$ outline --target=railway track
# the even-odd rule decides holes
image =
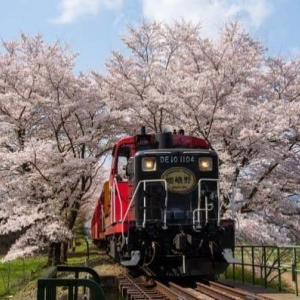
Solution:
[[[167,296],[160,291],[163,290],[163,286],[164,285],[160,284],[161,290],[157,289],[154,282],[152,284],[144,280],[142,276],[134,277],[128,274],[123,274],[117,278],[118,282],[119,289],[121,296],[127,299],[132,300],[152,299],[159,300],[168,300],[171,295]],[[173,298],[176,299],[178,298]]]
[[[197,285],[196,290],[213,298],[213,299],[220,300],[270,300],[270,298],[246,291],[241,289],[228,286],[217,282],[211,281],[210,281],[206,284],[205,284],[198,282],[195,284]]]
[[[169,285],[171,290],[176,292],[179,296],[176,300],[178,299],[183,300],[213,300],[215,299],[198,291],[192,288],[187,287],[183,287],[172,282],[170,282]]]
[[[173,282],[170,282],[166,285],[158,281],[148,281],[144,279],[145,277],[141,276],[135,277],[129,274],[124,274],[118,277],[118,283],[121,296],[127,299],[132,300],[152,299],[159,300],[236,300],[270,300],[269,298],[246,291],[238,288],[234,288],[217,282],[210,281],[204,284],[205,283],[195,282],[195,288],[181,286]]]

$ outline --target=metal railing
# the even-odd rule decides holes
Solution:
[[[38,280],[37,285],[37,300],[55,300],[58,293],[58,287],[67,287],[67,300],[78,300],[80,287],[83,291],[81,292],[86,295],[90,295],[88,299],[100,300],[105,299],[103,292],[100,286],[100,280],[98,275],[96,271],[90,268],[84,267],[57,266],[48,268],[44,275]],[[58,278],[58,273],[60,272],[67,273],[67,276],[73,274],[75,278]],[[80,273],[86,273],[92,277],[89,279],[83,278],[79,278]]]
[[[244,283],[252,283],[252,285],[262,285],[266,288],[275,288],[280,292],[284,289],[289,291],[293,288],[296,295],[299,296],[300,270],[300,246],[267,246],[246,245],[242,246],[235,246],[234,252],[234,256],[240,260],[240,263],[235,263],[231,264],[232,273],[230,277],[228,268],[224,274],[226,279],[232,279],[235,281],[241,281]]]

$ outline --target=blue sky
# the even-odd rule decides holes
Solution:
[[[263,41],[264,45],[268,48],[271,55],[282,55],[288,58],[300,55],[300,0],[0,0],[0,37],[4,40],[16,39],[21,31],[27,34],[33,35],[40,32],[47,42],[53,42],[60,38],[71,44],[75,52],[79,53],[76,70],[86,71],[90,69],[104,71],[105,60],[109,57],[111,50],[125,51],[119,36],[126,32],[126,24],[138,25],[143,18],[151,20],[162,20],[169,22],[177,18],[183,17],[193,21],[202,20],[203,26],[203,34],[212,37],[216,36],[217,28],[222,22],[231,18],[238,18],[253,35]]]

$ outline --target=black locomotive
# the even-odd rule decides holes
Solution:
[[[183,130],[179,134],[167,132],[155,134],[146,134],[143,130],[140,135],[121,139],[116,145],[113,152],[113,160],[110,178],[105,187],[96,208],[92,223],[93,239],[105,241],[109,254],[126,266],[141,266],[146,268],[157,275],[172,276],[205,276],[211,278],[225,270],[229,263],[234,261],[232,254],[234,243],[234,221],[227,219],[221,219],[220,208],[218,159],[217,153],[209,148],[208,144],[202,139],[184,135]]]

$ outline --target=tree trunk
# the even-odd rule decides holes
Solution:
[[[75,253],[76,251],[76,239],[72,239],[72,253]]]
[[[53,243],[51,243],[49,248],[48,257],[47,266],[52,266],[53,264],[54,252],[55,248],[55,244]]]
[[[67,258],[68,246],[68,242],[62,242],[62,249],[61,262],[63,263],[67,263]]]
[[[61,264],[61,243],[55,243],[54,254],[54,258],[53,265],[57,266],[57,265]]]

